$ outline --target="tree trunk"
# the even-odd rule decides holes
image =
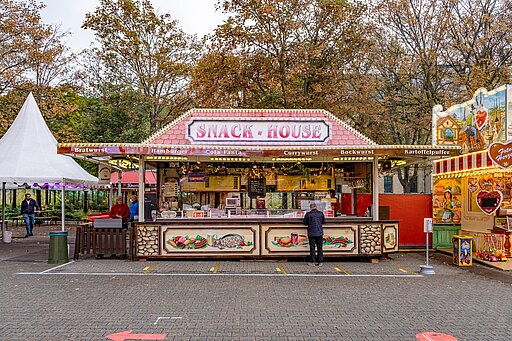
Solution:
[[[17,202],[17,191],[18,190],[14,189],[12,191],[12,198],[11,196],[12,201],[11,205],[12,209],[16,209],[17,205],[16,200]]]
[[[83,211],[84,213],[88,213],[88,191],[84,191],[83,200]]]

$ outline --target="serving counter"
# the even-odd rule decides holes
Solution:
[[[136,243],[136,255],[140,258],[166,258],[215,257],[252,258],[298,256],[307,256],[309,252],[307,230],[301,218],[265,218],[235,218],[227,219],[207,218],[171,219],[137,223],[135,227]],[[367,218],[327,218],[324,227],[324,256],[362,256],[379,257],[387,253],[398,252],[399,221],[374,221]]]

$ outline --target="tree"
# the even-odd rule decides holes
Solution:
[[[81,106],[82,120],[81,124],[82,140],[90,142],[132,142],[137,143],[148,137],[149,133],[149,120],[146,113],[150,104],[145,102],[136,91],[126,86],[125,87],[109,84],[104,84],[101,88],[101,96],[85,98]]]
[[[449,70],[441,67],[442,61],[441,51],[446,45],[446,34],[448,22],[448,9],[435,0],[399,0],[382,0],[375,8],[375,18],[378,28],[375,37],[375,47],[373,61],[377,98],[381,105],[381,112],[375,117],[381,129],[381,136],[377,141],[398,144],[427,144],[431,135],[431,109],[435,104],[442,103],[449,90],[451,83]],[[406,194],[417,180],[418,164],[398,170],[399,179]]]
[[[82,140],[80,127],[81,115],[79,111],[79,104],[81,100],[77,93],[77,89],[69,85],[62,85],[57,87],[41,86],[37,86],[31,82],[17,85],[18,89],[11,91],[5,95],[0,97],[0,106],[2,109],[2,118],[0,121],[0,135],[3,135],[13,121],[14,121],[29,93],[32,92],[43,116],[49,128],[58,142],[78,142]]]
[[[68,48],[62,43],[62,39],[69,33],[61,32],[59,28],[53,28],[48,34],[36,42],[38,47],[29,62],[31,78],[36,86],[43,86],[60,85],[70,81],[71,65],[75,58],[75,55],[70,53]]]
[[[359,33],[367,29],[364,19],[366,7],[361,3],[336,0],[252,0],[248,1],[236,0],[218,1],[218,8],[231,16],[219,27],[211,38],[208,51],[194,70],[191,88],[197,103],[220,106],[283,108],[318,108],[335,109],[335,113],[342,115],[334,106],[346,95],[342,90],[365,54],[367,38]]]
[[[194,37],[186,35],[178,26],[177,22],[171,19],[169,14],[157,15],[154,10],[149,0],[101,0],[100,5],[93,13],[87,13],[83,28],[94,30],[97,38],[101,45],[99,56],[109,78],[109,82],[121,85],[129,84],[151,105],[147,110],[151,131],[155,130],[189,107],[190,103],[189,97],[186,92],[189,80],[190,66],[196,59],[197,49]]]
[[[35,79],[38,84],[47,85],[61,74],[62,68],[54,68],[58,64],[57,60],[66,61],[62,59],[66,50],[60,41],[63,35],[54,28],[41,22],[39,12],[43,5],[37,3],[33,0],[28,0],[23,2],[12,0],[0,0],[0,94],[4,94],[19,85]]]
[[[459,1],[443,0],[443,4],[447,9],[448,20],[447,41],[446,48],[440,51],[446,64],[453,72],[453,80],[462,90],[461,92],[466,98],[472,96],[477,89],[482,87],[492,89],[509,81],[509,75],[512,58],[512,28],[510,24],[512,20],[512,4],[508,1],[487,0],[481,1],[473,1],[463,0]]]

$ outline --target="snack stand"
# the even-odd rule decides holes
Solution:
[[[474,95],[472,99],[444,110],[439,106],[433,107],[433,144],[438,146],[459,145],[464,155],[435,161],[433,170],[434,180],[433,200],[434,234],[434,247],[441,248],[450,247],[453,235],[468,235],[473,237],[475,251],[483,260],[506,260],[510,255],[510,237],[512,214],[512,200],[511,196],[512,184],[512,94],[511,85],[504,85],[490,91],[481,88]]]
[[[136,225],[136,252],[139,258],[202,257],[250,257],[303,256],[309,253],[306,229],[301,220],[310,203],[315,203],[326,215],[324,250],[326,256],[358,255],[376,257],[398,250],[399,221],[379,220],[378,175],[379,169],[390,169],[397,161],[406,162],[435,157],[447,157],[459,154],[459,146],[378,145],[327,111],[321,110],[254,110],[194,109],[185,113],[140,144],[59,144],[59,153],[87,157],[124,165],[128,159],[139,172],[139,188],[144,186],[144,172],[148,169],[156,169],[157,179],[156,195],[150,198],[139,190],[139,221]]]

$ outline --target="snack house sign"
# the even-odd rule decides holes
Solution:
[[[187,137],[192,143],[216,143],[239,143],[241,142],[248,143],[325,143],[331,138],[331,129],[330,124],[325,121],[320,119],[314,120],[302,120],[270,119],[262,120],[241,118],[236,120],[222,120],[194,119],[188,124]]]

